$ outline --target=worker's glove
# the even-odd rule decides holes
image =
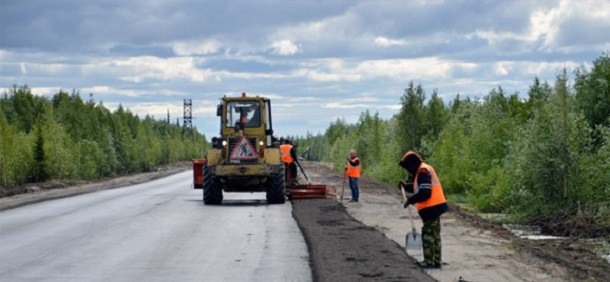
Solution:
[[[408,182],[400,181],[398,185],[398,189],[404,189],[406,193],[414,193],[414,186],[412,182]]]
[[[407,198],[408,199],[404,202],[403,207],[406,208],[410,205],[408,196]]]

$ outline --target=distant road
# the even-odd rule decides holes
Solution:
[[[312,280],[306,244],[291,214],[292,207],[289,202],[283,205],[266,205],[263,194],[225,194],[225,204],[221,206],[204,206],[201,199],[201,190],[190,190],[192,172],[184,172],[150,182],[118,189],[107,190],[56,200],[49,201],[0,212],[0,280],[5,281],[263,281],[308,281]]]

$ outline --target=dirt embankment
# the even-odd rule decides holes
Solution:
[[[566,269],[570,274],[569,279],[579,280],[610,281],[610,264],[597,257],[596,252],[597,246],[591,241],[585,241],[576,239],[544,240],[531,240],[523,238],[517,238],[509,231],[504,228],[501,224],[483,219],[470,211],[464,210],[456,206],[452,206],[452,212],[461,219],[466,222],[481,229],[490,230],[497,236],[510,241],[513,247],[520,252],[521,255],[536,257],[544,261],[558,265]]]
[[[293,216],[297,221],[304,235],[308,245],[314,278],[317,281],[356,281],[367,280],[390,281],[435,281],[420,269],[412,258],[408,257],[401,247],[373,228],[365,225],[350,216],[342,205],[329,199],[293,200]]]
[[[153,171],[142,173],[92,181],[60,180],[53,180],[41,183],[32,183],[14,187],[2,188],[2,193],[0,193],[0,211],[49,200],[63,198],[96,191],[115,188],[142,183],[174,174],[191,168],[192,164],[189,162],[181,162],[179,163],[162,166]]]
[[[591,243],[575,240],[532,240],[517,238],[500,224],[484,219],[471,212],[452,206],[451,210],[441,218],[441,232],[444,264],[442,270],[426,270],[430,275],[440,281],[609,281],[610,273],[610,265],[596,256]],[[351,216],[363,223],[380,231],[389,238],[400,244],[404,244],[405,234],[410,228],[405,211],[401,206],[401,197],[396,188],[364,176],[360,181],[361,194],[360,203],[343,203]],[[328,165],[310,162],[305,165],[309,177],[316,183],[334,184],[340,186],[341,176],[339,172]],[[418,260],[424,259],[422,253],[409,251],[409,255]],[[421,231],[421,222],[418,218],[416,228]],[[349,199],[350,193],[347,187],[344,196]]]

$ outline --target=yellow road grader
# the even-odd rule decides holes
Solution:
[[[269,99],[257,96],[251,97],[243,93],[241,97],[223,97],[217,108],[217,115],[220,119],[220,137],[212,137],[212,147],[207,153],[207,157],[202,161],[194,161],[194,183],[195,188],[203,190],[203,200],[205,205],[216,205],[222,203],[223,191],[228,192],[266,192],[267,203],[274,204],[284,203],[286,198],[322,198],[326,196],[326,185],[297,185],[287,186],[285,165],[280,160],[279,142],[273,135],[271,108],[271,103]]]

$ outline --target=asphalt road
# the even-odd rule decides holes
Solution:
[[[283,205],[267,205],[264,194],[225,194],[225,204],[221,206],[204,206],[201,199],[201,190],[190,190],[191,176],[190,171],[146,183],[35,204],[0,212],[0,280],[5,281],[251,281],[308,281],[312,280],[306,244],[291,214],[293,208],[289,202]]]

